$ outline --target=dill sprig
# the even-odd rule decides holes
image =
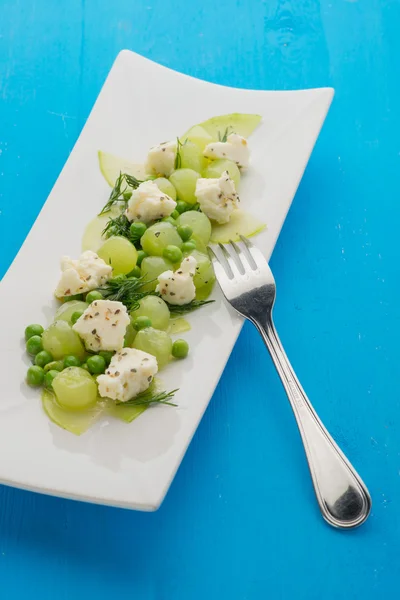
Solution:
[[[175,170],[181,168],[182,161],[181,154],[181,148],[186,144],[188,140],[187,139],[182,143],[178,137],[177,140],[177,149],[175,161],[175,165],[174,166]]]
[[[114,218],[110,218],[102,232],[102,236],[107,238],[113,236],[122,236],[130,239],[130,227],[131,223],[123,213]]]
[[[233,128],[230,126],[228,126],[225,130],[224,135],[223,133],[222,137],[220,132],[218,132],[218,137],[219,141],[224,143],[227,142],[228,135],[230,135],[230,133],[233,133]],[[232,129],[232,131],[230,131],[228,130]]]
[[[115,301],[120,301],[126,306],[128,310],[136,310],[139,306],[139,301],[146,296],[154,294],[152,291],[143,290],[143,288],[146,283],[143,278],[118,276],[111,279],[102,287],[98,288],[98,291],[100,291],[105,299]]]
[[[184,305],[173,305],[168,303],[169,310],[174,316],[186,314],[193,311],[206,305],[214,302],[214,300],[194,300],[189,303]]]
[[[129,198],[130,188],[135,189],[143,182],[131,175],[124,173],[120,173],[115,183],[107,202],[99,214],[100,215],[104,214],[110,211],[113,206],[120,203],[123,203],[125,208],[126,208]]]
[[[170,401],[178,390],[178,388],[169,392],[164,391],[157,393],[154,392],[154,390],[148,390],[140,394],[134,398],[128,401],[124,402],[116,402],[117,407],[118,406],[122,405],[127,406],[136,406],[156,404],[162,404],[175,407],[178,405]]]

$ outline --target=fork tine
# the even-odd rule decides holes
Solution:
[[[208,246],[207,248],[209,256],[213,266],[215,275],[217,279],[221,286],[225,283],[227,283],[231,277],[227,272],[225,268],[221,263],[218,257],[211,246]]]
[[[256,267],[260,268],[268,266],[268,262],[259,249],[255,246],[244,236],[240,235],[241,240],[245,245],[250,255],[256,266]]]
[[[229,243],[232,249],[234,257],[231,257],[237,260],[235,262],[238,267],[242,275],[245,274],[246,270],[246,265],[243,261],[243,252],[241,248],[232,240],[229,240]]]
[[[222,243],[218,243],[219,247],[220,248],[229,267],[232,273],[232,277],[235,278],[239,278],[243,275],[240,272],[238,267],[234,259],[226,248]]]

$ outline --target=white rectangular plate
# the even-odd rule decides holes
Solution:
[[[242,181],[241,192],[242,206],[268,224],[268,229],[255,240],[269,258],[334,94],[330,88],[288,92],[257,91],[229,88],[194,79],[170,70],[128,51],[123,51],[117,58],[84,128],[39,217],[0,286],[0,329],[2,333],[0,352],[0,378],[1,382],[0,417],[0,483],[69,498],[143,510],[154,510],[159,507],[214,391],[243,323],[222,301],[219,290],[215,291],[216,302],[189,316],[193,328],[186,336],[192,351],[184,366],[178,362],[168,367],[162,376],[166,389],[181,388],[176,397],[179,408],[161,407],[151,408],[130,425],[114,420],[103,420],[79,438],[53,425],[42,410],[39,392],[28,389],[24,381],[28,360],[24,353],[23,330],[31,322],[50,323],[53,313],[52,294],[59,275],[59,259],[64,254],[78,257],[84,228],[106,201],[109,190],[98,168],[97,153],[99,149],[142,162],[150,146],[181,134],[191,126],[212,116],[233,112],[257,113],[263,115],[263,122],[250,139],[252,158],[251,166]]]

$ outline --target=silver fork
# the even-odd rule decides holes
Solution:
[[[304,446],[316,495],[322,515],[329,524],[335,527],[348,529],[361,525],[367,518],[371,509],[371,500],[368,490],[356,471],[338,447],[321,422],[300,384],[290,364],[279,339],[273,323],[272,314],[276,293],[276,287],[273,275],[263,254],[245,238],[241,236],[243,246],[232,242],[228,245],[219,244],[220,251],[209,246],[209,252],[217,280],[226,299],[238,313],[253,323],[260,333],[268,349],[285,389],[294,413]]]

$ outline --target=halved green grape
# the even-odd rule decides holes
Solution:
[[[260,232],[267,226],[251,214],[238,209],[231,214],[230,220],[228,223],[220,225],[216,224],[213,225],[211,237],[211,242],[216,243],[228,243],[230,240],[235,241],[240,241],[240,234],[246,237],[250,237]]]
[[[177,220],[177,227],[182,227],[187,226],[193,231],[192,235],[201,240],[205,244],[209,244],[212,228],[211,223],[207,216],[203,213],[198,211],[186,211],[180,215],[180,216]]]
[[[42,337],[43,348],[52,354],[53,358],[57,360],[62,358],[67,355],[76,355],[81,360],[83,360],[85,353],[84,347],[78,335],[65,320],[57,320],[46,329],[43,334]]]
[[[162,256],[164,249],[169,245],[174,245],[180,247],[182,243],[182,241],[175,227],[171,224],[167,222],[159,222],[149,227],[141,238],[141,244],[144,251],[151,256]],[[142,265],[142,275],[143,273],[143,260]]]
[[[167,195],[174,200],[176,200],[176,191],[174,186],[173,185],[168,179],[163,177],[159,177],[154,180],[154,182],[159,188],[163,193]]]
[[[172,341],[169,335],[165,331],[157,330],[151,327],[150,328],[144,329],[138,332],[135,339],[132,347],[149,353],[156,357],[159,369],[167,365],[170,359],[172,347]]]
[[[162,273],[169,270],[173,270],[173,265],[171,262],[160,256],[149,256],[142,260],[141,268],[142,276],[144,281],[146,282],[142,289],[145,291],[151,291],[155,290],[158,284],[157,277]]]
[[[232,161],[225,159],[220,159],[210,162],[207,167],[202,171],[202,176],[206,178],[219,178],[226,170],[230,177],[234,182],[236,190],[238,190],[240,182],[241,177],[240,172],[236,164]]]
[[[196,182],[201,177],[200,173],[191,169],[184,168],[176,170],[172,173],[169,179],[174,186],[177,192],[177,198],[181,201],[183,201],[189,204],[195,204],[197,200],[195,194]]]
[[[44,329],[41,325],[37,324],[32,324],[28,326],[27,326],[25,330],[25,339],[26,341],[30,338],[34,336],[41,336],[44,330]]]
[[[57,401],[61,406],[70,410],[81,410],[87,408],[96,404],[97,400],[97,385],[91,376],[86,370],[79,367],[69,367],[56,375],[53,380],[52,387],[55,393]]]
[[[127,274],[136,266],[137,256],[137,250],[131,242],[125,238],[120,236],[114,236],[116,237],[111,237],[102,245],[98,251],[99,257],[103,259],[106,263],[111,265],[113,269],[113,275],[123,274]]]
[[[55,313],[54,320],[61,320],[65,321],[70,324],[72,323],[71,318],[72,320],[72,315],[76,312],[85,311],[89,303],[75,300],[68,303],[61,305]]]
[[[151,320],[153,328],[161,330],[167,330],[169,326],[170,312],[166,303],[160,297],[151,295],[145,297],[139,301],[139,307],[130,313],[132,318],[135,319],[138,317],[145,316]]]
[[[189,140],[188,140],[181,145],[179,152],[181,158],[180,165],[179,169],[190,169],[195,171],[201,173],[206,166],[208,161],[203,155],[202,151],[197,144]]]
[[[202,127],[199,125],[195,125],[186,132],[180,139],[181,143],[184,144],[186,140],[194,144],[198,147],[200,151],[203,151],[206,145],[214,141],[212,136]]]
[[[197,250],[193,250],[191,254],[196,260],[196,272],[193,281],[196,288],[197,289],[215,281],[215,277],[212,265],[208,257],[202,253]]]
[[[50,420],[60,427],[76,435],[80,435],[86,431],[98,420],[105,410],[106,402],[100,399],[94,406],[78,411],[74,411],[61,407],[57,401],[54,393],[50,390],[44,389],[42,392],[42,402],[43,408]]]

